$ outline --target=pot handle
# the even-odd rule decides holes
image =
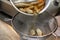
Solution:
[[[59,2],[56,0],[54,0],[54,4],[55,6],[59,6]]]
[[[5,18],[4,21],[11,21],[13,19]]]
[[[14,17],[10,18],[12,19],[6,18],[3,20],[5,21],[12,21],[15,16],[19,14],[19,12],[15,14]]]

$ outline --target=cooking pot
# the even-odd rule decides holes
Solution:
[[[11,22],[13,27],[18,33],[19,34],[20,34],[22,40],[33,40],[31,39],[36,40],[45,40],[53,34],[54,34],[54,33],[57,29],[58,25],[57,27],[57,22],[54,16],[51,15],[47,12],[43,12],[42,14],[37,16],[36,20],[34,21],[34,17],[32,16],[24,15],[20,15],[22,14],[18,13],[13,17],[12,22]],[[34,22],[34,23],[36,28],[40,28],[44,34],[43,36],[34,36],[28,35],[29,28],[30,28],[33,22]]]
[[[14,3],[15,3],[19,0],[10,0],[11,3],[14,8],[19,12],[23,14],[33,16],[33,14],[29,14],[21,11],[16,7]],[[45,7],[38,13],[40,14],[44,12],[49,6],[51,2],[51,0],[45,0]],[[21,0],[18,1],[21,2]],[[22,1],[23,1],[24,0],[22,0]]]

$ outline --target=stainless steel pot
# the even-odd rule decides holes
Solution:
[[[33,16],[33,14],[28,14],[21,11],[16,7],[14,3],[19,0],[10,0],[11,3],[16,10],[21,13],[27,15]],[[51,0],[45,0],[45,5],[44,9],[43,9],[38,13],[40,14],[44,12],[49,6],[51,2]],[[20,1],[21,3],[21,0]]]
[[[35,26],[36,28],[40,28],[44,34],[43,36],[34,36],[28,35],[28,31],[34,21],[33,17],[34,18],[33,16],[23,15],[22,16],[19,12],[17,15],[15,15],[12,21],[13,28],[20,34],[22,40],[45,40],[49,37],[56,31],[57,27],[57,22],[55,18],[56,17],[51,16],[49,13],[46,12],[42,13],[42,14],[37,16],[37,18],[35,22]]]

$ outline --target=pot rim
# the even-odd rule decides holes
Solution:
[[[52,29],[54,30],[49,33],[45,35],[41,36],[33,36],[25,34],[17,30],[16,31],[20,34],[22,34],[27,37],[34,37],[32,38],[39,37],[46,37],[52,34],[57,30],[58,26],[58,25],[57,21],[55,17],[51,15],[55,21],[56,23],[55,29]],[[18,13],[12,18],[11,23],[13,28],[16,29],[14,26],[14,25],[13,21],[16,15],[18,15]]]

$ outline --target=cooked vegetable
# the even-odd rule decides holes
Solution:
[[[25,9],[21,8],[18,9],[24,12],[27,11]]]
[[[28,13],[33,13],[33,11],[31,9],[27,8],[26,11]]]
[[[21,8],[25,7],[28,7],[30,5],[26,3],[16,3],[15,5],[19,8],[23,7]]]
[[[43,36],[43,32],[38,28],[37,29],[33,30],[35,29],[31,29],[29,32],[30,35],[33,36]]]
[[[34,36],[36,34],[35,31],[36,30],[31,29],[30,31],[30,35]]]
[[[43,35],[42,31],[38,28],[36,30],[38,36],[42,36]]]
[[[18,7],[19,10],[25,12],[26,13],[33,14],[37,14],[43,9],[45,5],[45,1],[43,0],[39,0],[36,2],[25,3],[21,2],[23,3],[18,3],[14,4]]]
[[[45,1],[43,0],[38,0],[39,3],[40,1],[40,3]]]

